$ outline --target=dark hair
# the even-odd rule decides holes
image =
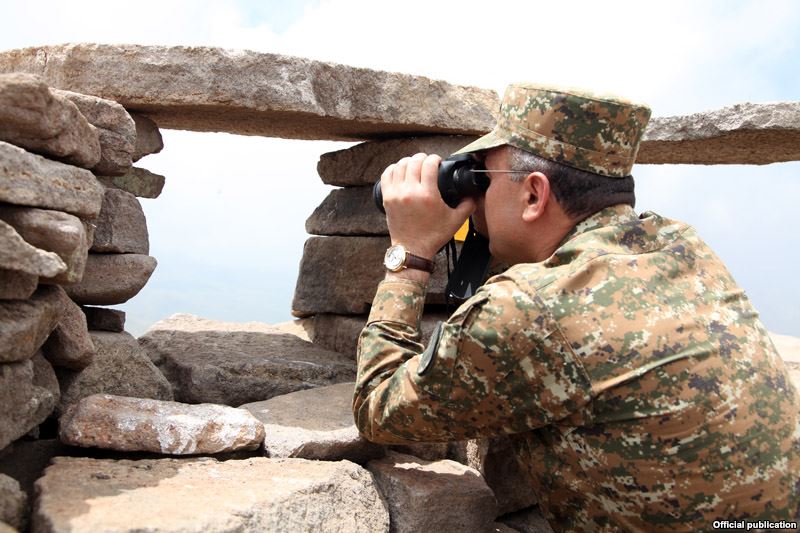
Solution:
[[[634,181],[632,176],[621,178],[613,178],[582,170],[546,159],[513,146],[508,146],[510,151],[509,164],[511,169],[530,172],[539,171],[548,176],[554,196],[567,214],[576,219],[583,219],[609,206],[620,204],[635,205]],[[511,179],[522,180],[521,175],[516,175]]]

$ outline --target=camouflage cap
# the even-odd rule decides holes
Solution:
[[[624,177],[630,175],[640,142],[651,113],[649,106],[634,103],[612,95],[599,95],[583,90],[566,89],[518,82],[507,88],[500,107],[497,125],[491,132],[456,152],[457,154],[474,152],[508,144],[548,159],[580,169],[611,177]]]

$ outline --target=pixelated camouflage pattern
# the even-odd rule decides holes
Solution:
[[[689,531],[711,529],[712,520],[798,519],[800,512],[800,401],[782,362],[750,302],[718,258],[689,226],[647,212],[639,218],[629,206],[616,206],[597,213],[576,226],[553,255],[542,263],[517,265],[492,278],[446,322],[430,368],[419,376],[420,345],[418,327],[426,289],[412,282],[384,282],[377,291],[370,318],[359,340],[358,373],[353,405],[356,424],[365,437],[376,442],[447,441],[501,433],[511,434],[519,459],[529,471],[544,514],[557,531]]]
[[[630,175],[642,137],[652,112],[647,106],[634,103],[616,96],[596,94],[585,90],[567,89],[520,83],[508,86],[500,106],[497,125],[490,133],[461,149],[456,154],[474,152],[506,144],[512,145],[545,158],[580,169],[611,177],[625,177]]]

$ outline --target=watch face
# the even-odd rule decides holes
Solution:
[[[384,265],[390,270],[397,270],[402,267],[405,259],[405,251],[403,247],[399,245],[395,245],[387,249],[384,260]]]

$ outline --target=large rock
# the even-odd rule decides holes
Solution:
[[[135,123],[136,135],[136,142],[132,160],[135,162],[147,155],[157,153],[162,150],[164,145],[160,130],[155,122],[146,116],[132,112],[130,114]]]
[[[250,403],[240,406],[250,412],[263,423],[266,430],[264,445],[265,455],[269,457],[292,457],[322,460],[338,460],[345,459],[361,464],[383,455],[383,447],[370,442],[360,436],[354,423],[352,404],[355,383],[351,382],[290,393],[260,402]]]
[[[149,251],[149,238],[145,215],[141,205],[134,195],[128,192],[113,188],[106,188],[101,211],[95,223],[96,225],[91,251],[98,253],[130,253],[147,255]]]
[[[68,163],[87,168],[94,166],[100,159],[100,146],[97,132],[74,104],[62,96],[54,93],[38,77],[23,73],[0,74],[0,139],[34,152],[60,159]]]
[[[86,231],[84,222],[76,216],[59,211],[26,207],[10,206],[0,206],[0,219],[13,226],[25,241],[36,248],[57,254],[66,266],[66,270],[57,275],[43,276],[46,283],[67,284],[79,281],[83,275],[90,243],[90,237]]]
[[[93,330],[116,332],[120,332],[124,331],[126,313],[120,310],[97,307],[83,306],[81,308],[85,315],[88,329]]]
[[[121,105],[113,101],[93,96],[68,91],[54,90],[55,94],[62,96],[76,105],[87,120],[97,129],[101,152],[100,160],[91,168],[95,173],[111,175],[124,174],[131,166],[136,143],[136,127],[132,118]]]
[[[81,217],[94,218],[98,215],[101,207],[104,189],[90,171],[46,159],[4,142],[0,142],[0,201],[20,205],[53,209],[70,213]]]
[[[300,317],[321,313],[359,314],[368,312],[378,285],[385,275],[383,260],[386,250],[391,244],[388,237],[310,237],[305,244],[292,306],[292,315]],[[429,285],[425,303],[445,304],[444,291],[447,281],[447,268],[445,254],[443,250],[435,258],[436,268]]]
[[[33,440],[21,439],[14,442],[0,452],[0,472],[18,481],[21,489],[28,496],[28,500],[32,502],[34,498],[33,484],[40,477],[52,458],[58,455],[68,454],[65,446],[57,439],[39,439]]]
[[[53,410],[56,400],[49,389],[35,385],[34,362],[30,359],[16,363],[6,363],[0,364],[0,451],[11,442],[24,435],[44,421]]]
[[[281,332],[266,324],[252,323],[237,324],[204,319],[188,314],[176,314],[153,325],[138,341],[144,350],[172,384],[176,400],[189,403],[205,402],[236,406],[300,390],[354,380],[355,366],[352,360],[340,354],[322,349],[293,335]]]
[[[176,402],[133,398],[103,394],[95,394],[81,400],[67,409],[59,421],[59,438],[66,444],[84,447],[96,447],[121,451],[143,451],[175,455],[198,454],[210,454],[242,450],[254,450],[260,447],[264,439],[264,425],[246,410],[214,404],[190,405]]]
[[[12,226],[0,219],[0,268],[18,271],[38,276],[51,277],[66,271],[67,267],[57,254],[38,249],[26,242]]]
[[[38,275],[14,270],[0,269],[0,300],[25,300],[31,297],[37,288],[39,278]]]
[[[491,490],[486,485],[478,472],[464,465],[448,460],[429,462],[411,456],[390,452],[385,458],[371,461],[367,466],[388,503],[393,533],[414,533],[422,531],[440,532],[473,531],[486,531],[493,522],[496,515],[496,502]]]
[[[30,48],[3,52],[0,56],[0,71],[23,71],[40,75],[44,81],[55,87],[115,100],[128,109],[146,114],[162,128],[209,131],[303,139],[356,140],[391,135],[400,136],[431,133],[483,133],[493,128],[498,99],[494,91],[455,85],[422,77],[378,71],[267,53],[199,47],[73,44]]]
[[[60,387],[53,367],[44,357],[40,350],[31,358],[34,373],[33,382],[35,386],[43,388],[50,392],[53,397],[57,405],[60,398]]]
[[[98,176],[98,180],[105,186],[123,190],[132,194],[138,197],[149,198],[157,198],[162,192],[165,182],[165,177],[151,172],[145,169],[137,167],[131,167],[125,174],[117,176]]]
[[[62,413],[71,405],[88,396],[98,393],[104,393],[139,398],[146,398],[162,400],[173,400],[173,394],[169,383],[141,349],[134,337],[125,332],[119,333],[91,331],[90,335],[96,350],[92,363],[80,371],[58,368],[57,374],[61,389],[61,400],[56,411]]]
[[[26,521],[27,495],[22,491],[18,482],[12,478],[0,473],[0,521],[4,522],[18,529],[22,529]]]
[[[389,531],[389,515],[369,473],[351,462],[324,462],[295,459],[254,458],[221,462],[209,458],[197,459],[124,460],[120,461],[57,457],[36,485],[38,494],[33,517],[33,530],[41,533],[69,531],[146,532],[152,533],[261,531],[279,533],[340,531],[371,533]]]
[[[541,510],[538,506],[533,506],[528,508],[502,516],[497,520],[501,523],[512,528],[519,533],[554,533],[547,520],[543,516]]]
[[[84,305],[111,305],[124,303],[139,293],[149,279],[157,265],[156,259],[150,256],[138,254],[101,254],[89,253],[82,281],[65,287],[69,296],[77,303]]]
[[[331,236],[340,235],[389,235],[385,214],[377,209],[373,199],[373,187],[350,187],[331,191],[305,222],[306,232],[310,234]]]
[[[317,168],[318,173],[324,183],[337,186],[361,186],[372,185],[379,180],[386,167],[404,157],[411,156],[417,153],[437,154],[444,158],[475,140],[475,136],[426,136],[428,137],[404,138],[365,142],[346,149],[324,154],[320,157]]]
[[[78,370],[86,367],[91,363],[95,352],[95,348],[88,331],[86,317],[80,307],[75,304],[62,289],[59,294],[63,310],[62,315],[57,326],[51,333],[42,347],[43,354],[53,365]]]
[[[644,135],[637,157],[637,163],[679,164],[684,163],[707,164],[763,164],[800,159],[800,102],[780,102],[763,104],[743,103],[716,110],[682,116],[656,117],[651,120]]]
[[[0,363],[5,362],[21,361],[31,358],[42,345],[61,319],[64,311],[60,294],[64,290],[57,286],[40,286],[29,300],[16,300],[0,301]]]

